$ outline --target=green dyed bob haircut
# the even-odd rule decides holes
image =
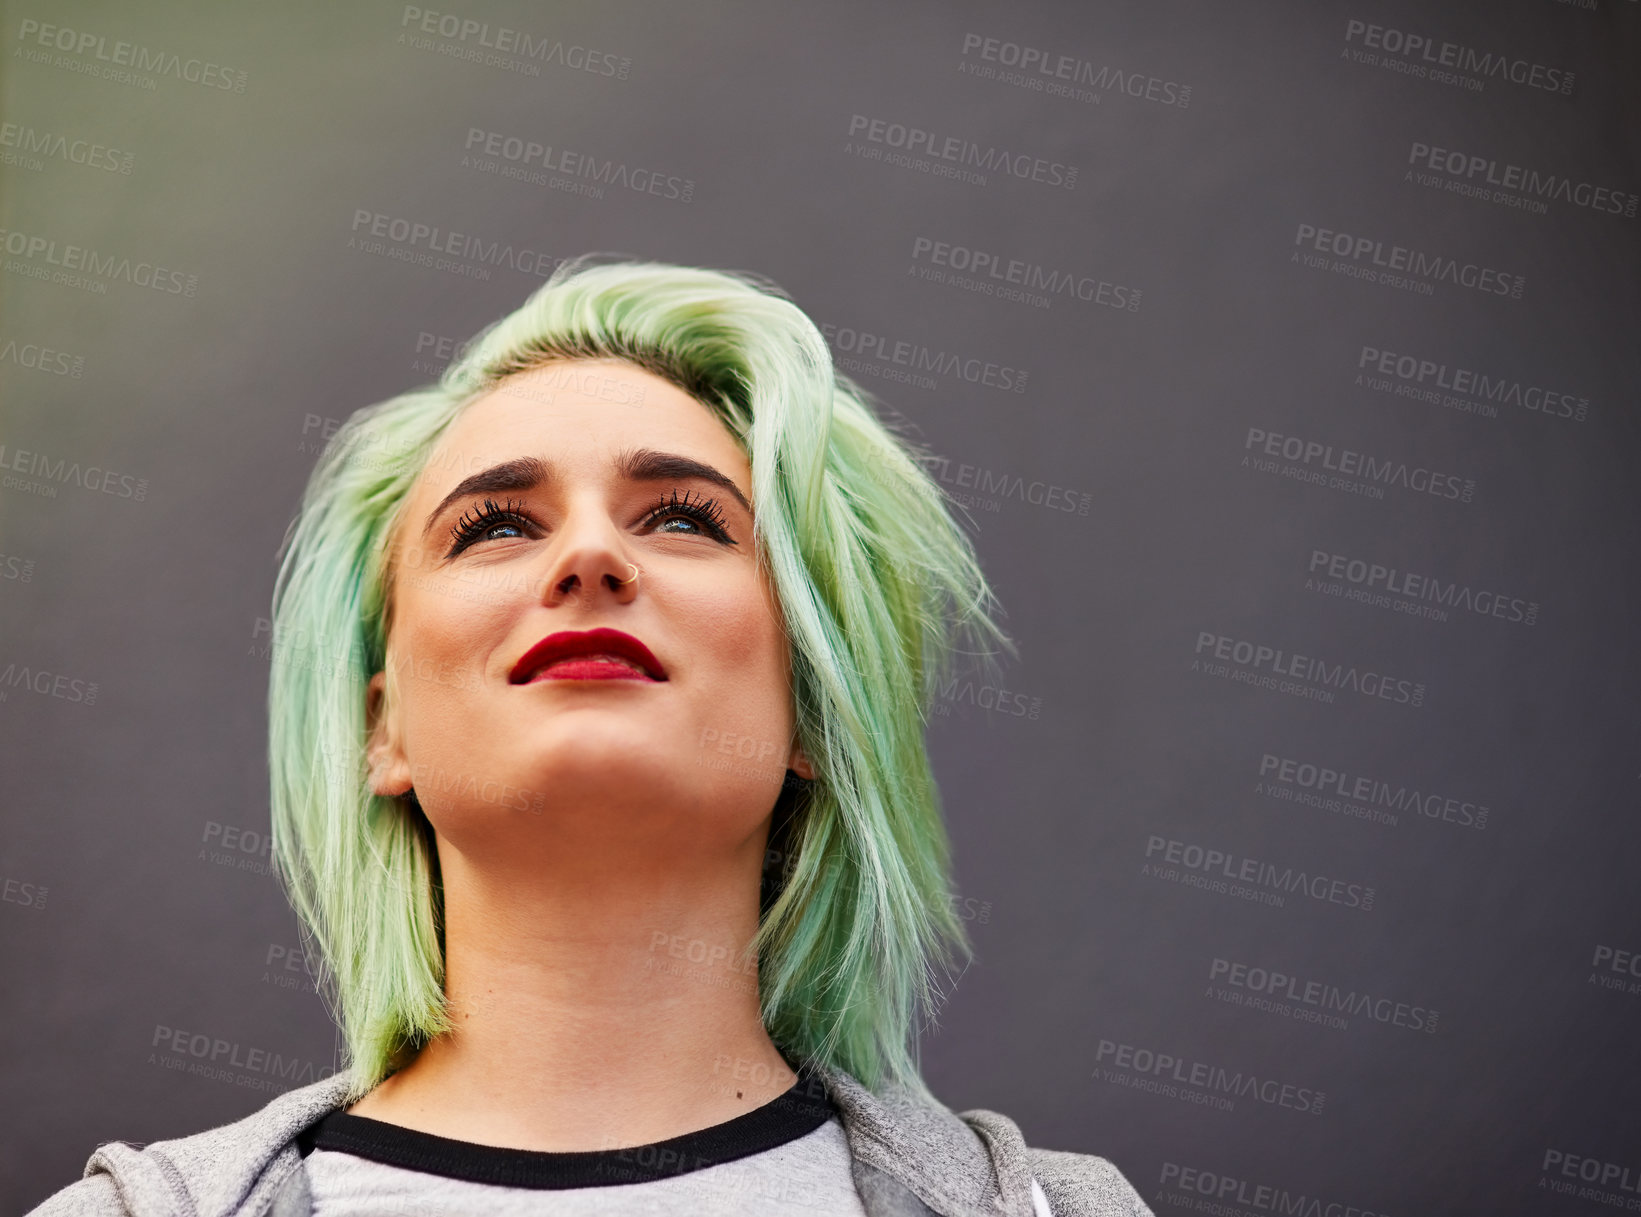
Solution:
[[[757,560],[785,612],[798,738],[818,775],[809,783],[790,778],[775,801],[755,950],[763,1025],[787,1058],[845,1070],[871,1089],[893,1082],[927,1093],[911,1050],[915,1020],[941,996],[932,974],[973,953],[952,900],[950,848],[923,737],[933,699],[951,686],[954,656],[970,655],[994,672],[993,643],[1016,650],[995,621],[996,599],[922,449],[883,421],[869,394],[835,370],[821,332],[780,289],[754,276],[654,263],[581,259],[562,265],[521,307],[477,335],[435,383],[360,409],[342,425],[316,464],[283,544],[273,598],[269,725],[272,842],[277,873],[304,926],[323,992],[342,1033],[354,1100],[408,1062],[426,1041],[454,1026],[445,1001],[441,882],[434,833],[414,798],[375,796],[366,782],[366,686],[387,665],[393,574],[387,560],[406,496],[442,434],[463,409],[507,377],[554,362],[620,358],[679,386],[713,411],[749,457]]]

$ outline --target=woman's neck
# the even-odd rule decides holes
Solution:
[[[350,1108],[349,1112],[453,1139],[529,1150],[578,1151],[647,1144],[723,1122],[768,1102],[789,1088],[795,1076],[760,1021],[756,960],[742,964],[737,958],[757,928],[763,842],[754,839],[732,859],[582,859],[566,872],[543,858],[474,861],[439,841],[445,904],[446,992],[455,1029],[429,1042],[415,1059]]]

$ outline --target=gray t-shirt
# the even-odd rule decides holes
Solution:
[[[794,1086],[771,1102],[722,1124],[645,1146],[569,1153],[513,1150],[439,1137],[336,1111],[299,1137],[316,1217],[527,1217],[538,1214],[571,1217],[659,1217],[681,1214],[728,1217],[866,1217],[851,1172],[851,1157],[844,1129],[819,1080],[802,1069]]]

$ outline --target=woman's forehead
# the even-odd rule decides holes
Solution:
[[[668,380],[623,361],[604,360],[558,361],[509,376],[464,408],[433,448],[419,480],[418,499],[503,461],[532,457],[556,468],[566,461],[614,466],[624,454],[640,449],[672,452],[707,462],[727,475],[750,496],[750,463],[742,446],[714,410]]]

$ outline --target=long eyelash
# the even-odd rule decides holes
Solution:
[[[645,518],[645,524],[657,522],[669,515],[678,514],[691,518],[702,525],[715,540],[730,544],[737,544],[729,536],[724,526],[724,514],[717,500],[708,498],[691,501],[688,490],[681,499],[675,488],[669,495],[663,494],[660,502]]]
[[[473,543],[489,528],[501,523],[513,524],[522,528],[534,528],[535,522],[522,511],[523,503],[509,498],[503,506],[486,497],[476,508],[463,513],[451,529],[451,556]],[[692,500],[687,489],[681,499],[676,489],[669,494],[663,494],[660,501],[645,517],[644,524],[654,524],[671,515],[683,515],[701,524],[714,539],[727,544],[737,544],[727,533],[722,507],[716,499],[708,498]]]
[[[499,506],[492,500],[486,497],[481,503],[475,516],[464,511],[451,530],[452,548],[450,553],[454,554],[475,540],[487,528],[503,522],[517,525],[523,528],[532,527],[534,522],[521,512],[522,502],[508,499],[505,506]]]

